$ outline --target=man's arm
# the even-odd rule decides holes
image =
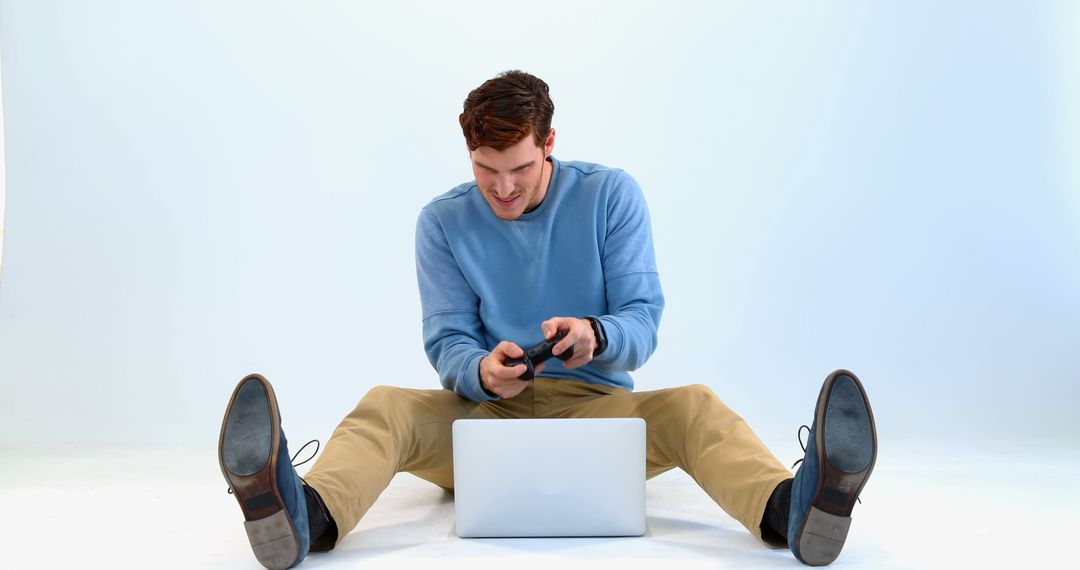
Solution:
[[[485,392],[480,381],[479,362],[489,352],[484,349],[484,329],[479,317],[479,299],[465,278],[455,260],[437,217],[429,208],[423,208],[418,219],[415,244],[417,276],[422,307],[424,348],[429,361],[438,373],[443,386],[470,400],[485,401],[497,398]]]
[[[505,359],[522,357],[525,351],[513,342],[503,341],[490,352],[483,348],[485,333],[478,311],[479,299],[461,272],[435,214],[425,208],[418,219],[416,238],[416,260],[418,280],[422,303],[424,347],[429,360],[438,372],[443,386],[466,398],[477,401],[514,397],[527,387],[527,383],[518,379],[526,370],[526,365],[504,366]],[[541,363],[534,372],[540,373],[545,365]]]
[[[654,352],[658,341],[657,333],[665,301],[660,284],[655,258],[649,213],[643,193],[634,179],[624,172],[618,173],[607,203],[607,218],[605,238],[601,253],[603,262],[608,314],[596,315],[601,324],[608,343],[606,350],[591,361],[599,368],[606,370],[634,370],[643,365]]]

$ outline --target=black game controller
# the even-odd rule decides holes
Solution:
[[[525,356],[521,358],[516,358],[508,359],[503,363],[507,366],[515,366],[521,364],[525,364],[528,369],[518,378],[522,380],[530,380],[534,378],[535,371],[535,367],[546,360],[552,357],[552,348],[569,333],[567,330],[559,330],[555,336],[550,339],[540,343],[525,351]],[[573,355],[573,348],[572,346],[556,357],[563,361],[570,359]]]

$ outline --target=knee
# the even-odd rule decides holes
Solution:
[[[381,385],[371,388],[365,396],[365,398],[378,399],[384,399],[393,398],[402,389],[392,386]]]
[[[701,410],[710,407],[718,406],[727,407],[709,386],[701,384],[694,384],[681,387],[679,393],[681,401],[686,408],[696,410]]]
[[[701,384],[692,384],[680,388],[680,391],[683,398],[692,401],[701,401],[714,399],[718,399],[714,391],[708,386]]]
[[[370,389],[360,401],[357,405],[357,409],[371,406],[384,409],[389,405],[399,400],[404,392],[401,388],[390,386],[379,385]]]
[[[361,400],[361,404],[365,403],[383,403],[396,401],[396,399],[401,399],[404,390],[395,386],[383,385],[378,385],[368,391]]]

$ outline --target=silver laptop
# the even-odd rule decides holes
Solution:
[[[529,419],[457,420],[453,425],[456,532],[461,537],[558,537],[581,536],[639,536],[645,533],[645,463],[646,423],[640,418],[591,419]]]

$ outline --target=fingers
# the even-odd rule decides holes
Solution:
[[[589,363],[592,359],[592,350],[587,351],[583,350],[579,351],[579,347],[575,347],[573,357],[563,362],[564,369],[574,369]]]
[[[496,346],[492,352],[492,354],[500,354],[506,357],[499,360],[502,361],[508,358],[520,358],[524,356],[524,350],[515,343],[507,341],[502,341]]]
[[[521,380],[518,378],[528,370],[525,364],[506,366],[506,360],[512,358],[520,358],[524,356],[524,350],[513,342],[503,341],[492,350],[491,354],[482,358],[480,362],[481,382],[488,390],[503,398],[511,398],[517,395],[527,386],[527,382]]]
[[[596,341],[593,335],[591,325],[587,320],[574,317],[554,317],[541,323],[541,329],[547,339],[551,339],[559,330],[567,330],[567,335],[553,347],[552,354],[557,357],[573,346],[573,356],[562,364],[565,369],[573,369],[584,365],[591,361]]]
[[[553,347],[552,352],[553,356],[558,356],[577,343],[580,332],[575,321],[579,319],[564,317],[555,317],[541,323],[541,330],[545,338],[549,340],[553,337],[560,331],[565,330],[568,334],[558,343]]]
[[[545,339],[551,339],[559,330],[569,330],[573,327],[574,323],[577,319],[572,317],[554,317],[541,323],[541,329]]]
[[[521,347],[514,343],[508,341],[504,341],[495,347],[492,354],[496,356],[497,364],[501,365],[494,370],[493,374],[496,378],[503,379],[516,379],[527,371],[527,367],[524,363],[511,366],[506,366],[506,359],[512,359],[521,358],[525,355],[525,351]]]
[[[552,355],[558,357],[572,347],[575,347],[579,340],[576,332],[570,331],[567,335],[552,348]]]
[[[490,374],[489,379],[493,381],[499,381],[516,380],[528,370],[526,364],[520,364],[509,366],[501,362],[494,362]]]

